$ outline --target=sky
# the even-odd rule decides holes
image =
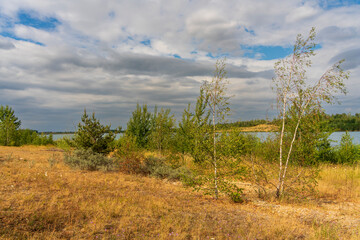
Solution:
[[[272,118],[277,115],[275,95],[271,88],[275,62],[291,54],[297,34],[307,35],[312,27],[316,28],[318,45],[312,67],[309,71],[309,79],[316,79],[339,59],[346,59],[342,67],[350,72],[350,78],[345,82],[349,94],[339,97],[341,105],[323,105],[327,113],[360,113],[360,0],[212,0],[51,0],[0,0],[0,105],[8,105],[14,109],[16,115],[22,122],[22,127],[44,131],[74,131],[85,108],[89,112],[94,112],[101,123],[126,128],[126,124],[137,104],[147,104],[151,109],[155,106],[169,108],[178,120],[189,103],[195,103],[202,81],[211,79],[216,59],[226,56],[229,85],[227,93],[231,96],[231,115],[228,121]]]

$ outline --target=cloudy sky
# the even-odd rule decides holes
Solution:
[[[350,94],[340,98],[342,105],[325,107],[328,113],[355,113],[360,111],[360,0],[282,0],[276,1],[262,0],[64,0],[0,0],[0,105],[10,105],[22,122],[22,127],[46,131],[73,131],[80,120],[84,108],[93,113],[105,124],[111,123],[113,127],[120,125],[124,128],[137,103],[170,108],[178,119],[189,102],[195,102],[202,81],[211,78],[217,57],[227,56],[227,66],[231,99],[232,121],[271,117],[275,116],[274,102],[275,96],[271,89],[274,62],[290,54],[297,34],[307,35],[311,27],[316,27],[318,48],[310,76],[316,78],[338,59],[346,58],[344,68],[351,71],[351,77],[346,84]]]

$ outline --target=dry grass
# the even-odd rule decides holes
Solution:
[[[350,201],[360,203],[360,165],[352,166],[326,165],[324,165],[321,172],[319,184],[318,188],[320,197],[331,199],[337,201]]]
[[[108,173],[71,170],[62,163],[62,153],[55,148],[25,146],[27,147],[0,147],[0,239],[7,239],[345,239],[357,239],[358,228],[346,228],[334,222],[326,222],[316,221],[316,216],[305,218],[300,214],[294,214],[284,206],[252,200],[245,204],[234,204],[225,198],[216,201],[211,198],[184,188],[177,182],[173,183],[157,179],[113,172]]]
[[[273,132],[278,131],[278,126],[274,125],[266,124],[261,124],[256,126],[250,127],[244,127],[240,128],[241,131],[246,132]]]

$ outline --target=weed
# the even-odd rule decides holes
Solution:
[[[48,162],[51,169],[52,168],[58,163],[57,157],[54,153],[52,156],[48,158]]]
[[[339,236],[339,231],[337,227],[333,225],[329,224],[323,224],[319,226],[320,227],[315,226],[315,229],[317,229],[315,232],[315,239],[321,239],[332,240],[336,240],[340,239]]]

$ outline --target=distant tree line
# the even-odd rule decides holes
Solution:
[[[330,131],[360,131],[360,113],[351,114],[349,113],[336,114],[328,115],[330,114],[321,113],[321,127]],[[262,124],[279,125],[279,119],[268,120],[262,119],[254,119],[256,120],[240,121],[233,122],[227,123],[223,123],[219,125],[219,129],[228,129],[240,127],[253,127]]]
[[[52,134],[48,135],[42,134],[38,134],[37,130],[24,129],[20,129],[21,122],[15,115],[14,111],[11,107],[7,106],[0,105],[0,145],[5,146],[18,146],[30,144],[35,145],[41,145],[54,144]]]
[[[335,131],[360,131],[360,113],[357,113],[353,115],[344,113],[340,114],[326,115],[324,124],[328,125],[329,128]]]

